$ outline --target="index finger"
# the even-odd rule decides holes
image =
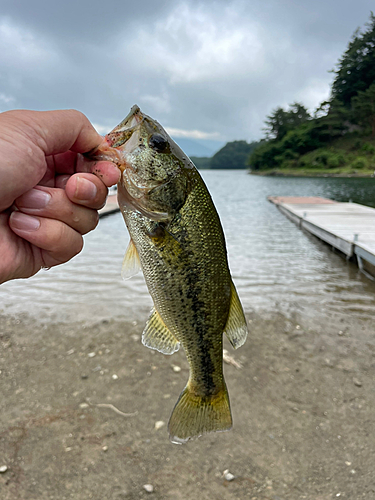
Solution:
[[[10,206],[14,200],[38,184],[46,173],[47,167],[46,156],[54,155],[70,150],[83,153],[91,150],[100,144],[102,138],[83,114],[75,110],[49,111],[43,112],[23,110],[16,110],[2,113],[0,117],[0,129],[5,139],[0,141],[3,163],[0,169],[0,211]]]
[[[81,153],[86,152],[99,145],[103,139],[84,114],[76,110],[34,111],[23,110],[21,111],[12,111],[13,118],[20,120],[23,124],[26,132],[31,139],[43,152],[46,156],[58,154],[70,150]]]
[[[100,161],[90,160],[82,155],[69,151],[61,154],[46,157],[48,167],[45,175],[39,184],[52,187],[62,187],[57,185],[59,177],[66,177],[78,173],[92,173],[99,177],[106,186],[108,187],[119,182],[120,174],[119,168],[113,163],[109,161]]]

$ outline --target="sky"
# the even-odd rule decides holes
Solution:
[[[324,100],[328,99],[333,76],[331,72],[344,52],[356,28],[365,26],[374,7],[373,0],[219,0],[213,1],[131,0],[66,0],[59,2],[40,0],[0,0],[0,111],[18,108],[41,110],[75,108],[86,114],[101,134],[105,134],[124,118],[132,105],[138,104],[145,113],[158,120],[174,138],[223,143],[234,140],[258,140],[264,136],[264,119],[277,107],[286,107],[294,101],[302,102],[311,112]]]

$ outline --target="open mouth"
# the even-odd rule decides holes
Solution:
[[[138,144],[139,137],[139,133],[144,117],[139,107],[135,104],[131,109],[126,118],[110,132],[106,135],[103,142],[96,148],[95,148],[84,155],[92,160],[111,161],[117,165],[122,171],[128,166],[126,160],[126,154],[131,153]]]

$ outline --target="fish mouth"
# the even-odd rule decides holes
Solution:
[[[129,113],[124,120],[105,136],[105,139],[109,146],[115,148],[123,145],[128,147],[125,149],[129,150],[129,146],[128,144],[135,131],[139,130],[144,120],[144,116],[138,106],[134,105],[131,109]]]
[[[138,106],[134,105],[125,119],[110,132],[106,134],[102,142],[97,147],[85,154],[85,156],[92,160],[103,161],[110,161],[116,164],[118,168],[122,171],[127,168],[131,168],[131,166],[126,159],[126,155],[129,154],[136,145],[137,140],[135,132],[139,131],[144,120],[144,116]]]
[[[134,105],[125,119],[110,132],[105,137],[102,143],[93,150],[85,155],[93,160],[108,161],[114,162],[121,172],[121,176],[118,186],[118,194],[119,204],[136,211],[148,218],[155,221],[160,221],[168,218],[168,213],[156,211],[147,208],[147,197],[151,191],[161,185],[163,182],[150,182],[149,180],[145,183],[137,176],[136,169],[132,166],[130,157],[139,145],[140,130],[145,120],[145,116],[137,105]]]

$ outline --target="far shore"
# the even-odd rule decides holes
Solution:
[[[355,178],[375,178],[375,170],[368,170],[361,172],[345,172],[325,170],[320,169],[318,170],[303,170],[269,169],[270,170],[255,171],[249,170],[250,175],[267,176],[292,177],[332,177]]]

